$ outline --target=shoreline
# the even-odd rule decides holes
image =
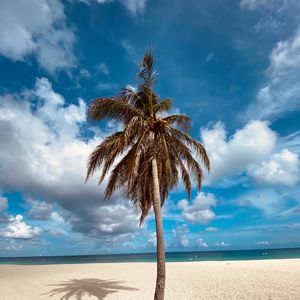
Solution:
[[[103,264],[113,264],[111,265],[120,264],[156,264],[156,262],[154,261],[126,261],[122,262],[118,261],[113,262],[109,261],[108,262],[102,261],[98,261],[100,262],[75,262],[63,263],[65,262],[57,263],[38,263],[34,264],[28,263],[1,263],[0,261],[0,267],[3,266],[56,266],[67,265],[65,266],[72,265],[87,265],[96,264],[94,265]],[[232,263],[236,262],[240,263],[247,262],[276,261],[299,261],[300,263],[300,258],[264,258],[260,259],[251,259],[223,260],[200,260],[178,261],[166,261],[166,264],[175,264],[206,263],[218,263],[216,262],[223,263]]]
[[[0,283],[1,299],[6,300],[71,299],[85,299],[103,299],[107,300],[120,299],[153,299],[156,273],[156,263],[151,262],[121,263],[103,263],[76,264],[36,265],[0,265]],[[300,299],[300,259],[268,259],[270,260],[215,261],[167,262],[167,271],[166,299],[174,300],[205,299]],[[90,293],[94,297],[89,297]]]
[[[171,252],[166,252],[166,262],[179,262],[202,261],[244,261],[278,259],[300,259],[300,248],[286,248],[282,249],[272,249],[238,250],[205,251]],[[76,264],[89,263],[111,263],[156,262],[156,252],[152,253],[140,253],[118,254],[84,255],[42,256],[8,257],[0,257],[0,264],[12,264],[21,265],[30,264],[34,265],[63,264],[71,264],[78,263]]]

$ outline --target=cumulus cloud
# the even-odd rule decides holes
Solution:
[[[299,180],[300,164],[298,155],[285,147],[297,143],[295,136],[287,140],[283,138],[279,140],[276,133],[271,129],[267,121],[251,120],[244,127],[238,130],[230,137],[227,136],[224,124],[218,122],[211,128],[201,128],[201,136],[204,145],[208,152],[211,162],[211,173],[207,174],[205,183],[209,185],[218,180],[225,180],[229,181],[230,176],[245,174],[249,175],[261,184],[281,184],[290,186],[295,184]]]
[[[123,200],[119,200],[113,205],[103,205],[93,208],[93,211],[88,211],[89,213],[84,220],[84,225],[82,222],[82,215],[79,219],[77,218],[71,219],[75,230],[78,226],[78,230],[85,232],[85,226],[88,233],[93,236],[97,236],[99,234],[105,235],[110,234],[119,234],[131,232],[135,232],[138,228],[138,216],[133,213],[133,209]]]
[[[129,10],[129,11],[135,15],[136,14],[141,13],[145,12],[144,11],[147,0],[124,0],[120,2]]]
[[[28,215],[30,219],[39,220],[46,220],[50,217],[53,210],[53,208],[51,204],[45,202],[37,201],[30,201],[30,202],[32,206],[28,213]]]
[[[269,159],[265,161],[258,167],[249,169],[249,173],[254,179],[260,183],[271,184],[281,184],[289,186],[295,185],[300,179],[300,161],[298,155],[295,154],[287,149],[283,149],[280,153],[273,154]]]
[[[23,91],[23,96],[7,94],[0,98],[0,139],[4,146],[0,148],[0,158],[1,164],[0,183],[1,189],[5,192],[19,191],[27,199],[31,199],[32,207],[28,216],[37,219],[45,219],[50,212],[50,206],[56,206],[64,211],[64,218],[70,223],[73,230],[77,232],[96,237],[122,234],[136,231],[138,223],[136,214],[127,201],[119,199],[117,195],[112,198],[110,202],[103,202],[103,193],[105,184],[98,187],[94,177],[85,184],[86,162],[89,155],[94,148],[104,137],[103,133],[98,130],[96,135],[87,139],[81,136],[81,129],[85,120],[86,103],[80,98],[76,104],[66,104],[64,97],[54,91],[49,81],[45,78],[37,79],[34,89]],[[32,202],[37,199],[41,202]],[[54,216],[51,212],[50,219]]]
[[[176,248],[178,247],[182,247],[186,248],[190,245],[188,237],[189,230],[188,226],[185,224],[182,225],[175,227],[177,228],[172,229],[172,233],[174,238],[173,242],[173,246]]]
[[[215,246],[222,247],[228,247],[229,245],[230,244],[223,241],[221,242],[219,242],[215,244]]]
[[[197,239],[196,243],[199,247],[206,248],[208,247],[208,245],[202,238],[198,238],[200,239]]]
[[[255,244],[261,246],[265,246],[269,245],[269,242],[268,241],[260,241]]]
[[[5,247],[5,250],[11,252],[9,253],[14,252],[21,252],[23,250],[23,246],[22,245],[11,242],[10,243],[10,244]]]
[[[65,224],[66,221],[64,219],[59,213],[55,211],[56,212],[52,212],[50,216],[51,220],[56,223],[61,225]]]
[[[94,1],[100,4],[105,4],[113,2],[118,2],[124,6],[131,14],[135,16],[135,15],[142,14],[144,11],[147,0],[79,0],[88,4],[93,1]]]
[[[137,250],[137,245],[132,241],[137,238],[137,237],[136,233],[122,233],[117,235],[100,236],[96,243],[96,248],[101,250],[102,251],[111,254],[112,251],[124,251],[124,249],[131,250]],[[84,237],[82,240],[81,238],[82,250],[86,249],[85,240],[86,240]]]
[[[152,247],[156,247],[157,243],[156,232],[150,232],[152,233],[148,233],[147,236],[147,241]]]
[[[270,187],[258,188],[246,193],[240,197],[237,201],[238,204],[242,206],[250,206],[255,207],[263,211],[265,215],[273,216],[281,212],[284,207],[286,198],[287,196],[290,197],[291,195],[286,195],[283,191],[277,191]]]
[[[0,237],[10,238],[19,239],[30,239],[35,237],[41,233],[41,228],[37,227],[33,227],[31,226],[26,224],[23,220],[23,216],[21,215],[17,215],[14,217],[15,216],[10,216],[8,225],[3,229],[0,232]]]
[[[182,211],[182,216],[186,222],[193,223],[191,224],[207,223],[213,220],[216,216],[214,212],[212,211],[211,207],[216,206],[217,202],[213,194],[209,193],[198,192],[196,198],[192,201],[191,205],[188,200],[184,199],[180,201],[179,200],[178,206]]]
[[[101,73],[105,75],[108,75],[109,74],[109,70],[108,66],[104,63],[102,63],[97,66],[97,70],[100,74]]]
[[[264,119],[275,119],[288,112],[300,110],[300,88],[299,84],[300,76],[299,72],[300,62],[300,27],[298,27],[293,36],[285,40],[279,41],[273,49],[269,57],[269,66],[266,72],[266,82],[259,90],[253,103],[249,106],[245,115],[248,119],[254,117]]]
[[[64,12],[64,8],[60,0],[39,0],[17,1],[4,0],[0,2],[0,54],[14,61],[23,61],[31,55],[35,56],[40,66],[51,73],[61,69],[67,69],[73,66],[75,62],[75,57],[73,53],[75,38],[73,32],[66,27],[66,18]]]
[[[183,248],[184,246],[185,248],[189,246],[189,241],[187,237],[183,236],[181,236],[180,241],[180,242]]]
[[[236,131],[234,135],[228,139],[224,124],[218,122],[211,129],[205,128],[201,128],[201,136],[204,145],[208,152],[211,162],[211,172],[207,179],[211,181],[236,174],[244,170],[247,165],[259,162],[268,156],[272,151],[276,143],[276,133],[270,129],[267,122],[255,120],[249,122],[242,128]]]

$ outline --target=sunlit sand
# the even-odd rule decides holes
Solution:
[[[55,299],[67,300],[96,299],[140,299],[144,300],[153,299],[153,295],[156,272],[156,263],[102,263],[97,264],[40,265],[0,265],[0,300],[16,300]],[[243,261],[193,262],[185,262],[167,263],[167,275],[166,298],[171,300],[202,299],[300,299],[300,259],[286,259],[284,260]]]

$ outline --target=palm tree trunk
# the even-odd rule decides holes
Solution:
[[[153,158],[152,163],[153,187],[154,191],[153,192],[154,196],[153,201],[153,205],[155,217],[156,227],[157,252],[157,272],[156,287],[155,291],[154,300],[164,300],[165,282],[166,275],[165,264],[164,238],[162,216],[160,196],[159,185],[157,166],[157,160]]]

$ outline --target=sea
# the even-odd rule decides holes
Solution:
[[[201,261],[220,261],[243,260],[254,260],[277,259],[285,259],[300,258],[300,248],[288,248],[283,249],[236,250],[218,251],[181,252],[166,252],[166,262],[178,262]],[[48,264],[69,264],[92,263],[109,263],[132,262],[156,262],[156,253],[138,253],[136,254],[123,254],[101,255],[90,255],[68,256],[49,256],[27,257],[0,257],[0,264],[38,265]]]

